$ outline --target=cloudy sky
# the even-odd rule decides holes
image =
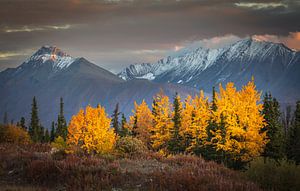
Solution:
[[[213,48],[221,46],[225,43],[229,43],[245,37],[255,35],[260,39],[284,43],[291,48],[300,50],[300,0],[285,0],[281,1],[271,0],[244,1],[232,0],[0,0],[0,71],[8,67],[16,67],[43,45],[51,45],[56,46],[75,57],[83,57],[111,71],[116,72],[120,71],[123,67],[133,63],[148,62],[154,62],[173,51],[192,44],[201,45]]]

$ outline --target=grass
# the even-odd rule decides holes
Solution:
[[[283,191],[300,191],[300,166],[290,161],[284,160],[277,161],[270,159],[264,160],[263,158],[259,158],[249,163],[249,169],[245,173],[249,178],[258,184],[263,188],[268,190]]]
[[[59,153],[52,153],[50,145],[34,145],[20,146],[8,144],[0,144],[0,181],[1,189],[8,190],[154,190],[168,190],[172,191],[183,190],[228,190],[232,191],[237,190],[248,190],[259,191],[260,189],[256,184],[245,179],[241,172],[230,170],[213,162],[207,162],[198,157],[190,156],[183,156],[179,155],[165,158],[155,153],[144,153],[138,156],[124,157],[117,155],[93,156],[82,156]]]

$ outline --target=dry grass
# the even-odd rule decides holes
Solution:
[[[109,156],[88,156],[66,155],[62,153],[51,154],[49,145],[30,145],[26,146],[6,145],[0,145],[0,183],[11,190],[24,190],[19,188],[30,190],[114,190],[171,190],[228,190],[232,191],[237,190],[251,190],[255,191],[260,190],[255,184],[244,179],[239,172],[235,172],[213,162],[206,162],[200,158],[192,156],[177,156],[166,158],[154,153],[148,153],[130,158],[123,158],[115,155]]]

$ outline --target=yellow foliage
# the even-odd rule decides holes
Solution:
[[[266,143],[266,134],[260,132],[264,125],[263,115],[261,114],[262,104],[259,104],[260,98],[260,93],[257,91],[253,81],[252,81],[243,87],[241,91],[237,91],[233,83],[228,83],[225,90],[220,84],[220,93],[216,97],[217,110],[213,112],[215,121],[221,128],[215,132],[212,141],[216,148],[230,154],[235,160],[247,161],[259,155],[263,150]]]
[[[151,140],[152,140],[152,145],[153,149],[158,150],[162,150],[166,149],[167,144],[170,139],[170,130],[173,126],[172,115],[172,109],[171,111],[172,106],[170,102],[169,101],[169,97],[160,92],[154,99],[156,103],[152,105],[154,111],[155,109],[155,114],[153,117],[153,124]]]
[[[184,109],[182,113],[182,125],[180,131],[180,135],[184,138],[184,142],[188,152],[197,147],[202,147],[206,144],[207,136],[207,130],[206,130],[209,123],[209,121],[211,117],[211,113],[209,105],[208,98],[205,98],[204,95],[203,91],[201,91],[199,96],[197,95],[193,100],[191,96],[187,97],[184,104],[185,105]]]
[[[0,128],[0,142],[14,143],[17,144],[26,144],[31,143],[31,140],[29,135],[28,132],[21,128],[14,125],[1,125]]]
[[[193,104],[195,109],[193,115],[194,116],[193,121],[191,128],[191,131],[194,139],[193,139],[191,147],[193,148],[198,147],[202,147],[206,144],[207,136],[207,127],[211,118],[211,114],[210,107],[208,100],[208,98],[205,98],[203,91],[201,91],[199,96],[197,95],[193,100]]]
[[[56,137],[54,140],[55,141],[51,143],[51,146],[59,150],[65,150],[67,146],[65,141],[64,140],[61,136]]]
[[[182,112],[181,126],[180,131],[180,135],[183,137],[187,137],[192,135],[192,129],[193,117],[195,109],[194,105],[193,104],[193,100],[191,96],[189,95],[184,102],[184,108]]]
[[[130,117],[129,127],[130,129],[136,137],[142,141],[143,143],[149,147],[151,146],[151,129],[153,125],[153,117],[152,113],[147,104],[144,100],[143,100],[141,104],[139,106],[135,101],[134,105],[134,109],[133,111],[134,115]]]
[[[111,119],[107,117],[107,115],[104,108],[100,106],[96,108],[92,108],[91,106],[87,106],[85,112],[82,108],[78,113],[78,114],[73,116],[70,123],[68,130],[67,144],[70,146],[78,146],[82,149],[89,153],[108,153],[112,151],[116,140],[116,136],[113,130],[114,129],[110,129],[110,123]]]

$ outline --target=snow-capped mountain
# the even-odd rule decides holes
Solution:
[[[45,63],[46,62],[50,62],[54,70],[57,70],[66,68],[70,66],[76,59],[70,56],[56,47],[50,46],[43,46],[24,63],[25,64],[33,65],[31,64],[34,63],[33,66],[37,66]]]
[[[263,41],[253,38],[246,38],[223,48],[215,49],[209,49],[200,47],[194,50],[175,56],[170,56],[160,60],[156,63],[152,64],[144,64],[130,65],[118,74],[123,80],[130,80],[138,78],[142,78],[158,82],[167,82],[171,83],[182,84],[209,92],[210,92],[213,86],[218,86],[219,82],[223,84],[232,81],[239,87],[247,83],[253,75],[258,89],[265,91],[270,91],[281,100],[294,101],[300,98],[300,52],[292,50],[282,44]]]
[[[99,103],[105,107],[108,113],[111,113],[116,103],[120,103],[120,108],[126,115],[130,115],[133,108],[134,101],[141,102],[144,98],[150,105],[152,102],[152,97],[162,88],[168,96],[173,96],[177,91],[183,95],[192,94],[196,92],[192,89],[170,84],[160,84],[146,80],[135,80],[128,82],[124,81],[114,74],[90,62],[83,58],[74,58],[55,47],[47,46],[43,46],[19,67],[7,69],[0,73],[0,117],[7,111],[9,120],[17,121],[23,116],[29,121],[29,118],[33,95],[37,97],[40,118],[43,125],[50,127],[51,121],[57,120],[57,116],[59,109],[59,98],[63,97],[65,104],[65,115],[68,120],[83,107],[90,105],[95,106]]]

